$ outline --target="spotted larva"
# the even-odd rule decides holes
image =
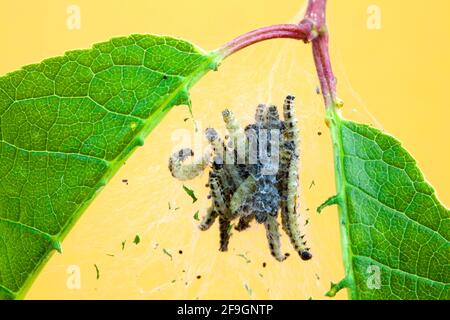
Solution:
[[[281,261],[282,261],[286,259],[286,255],[282,253],[281,249],[279,229],[279,225],[276,219],[276,217],[270,216],[268,216],[265,222],[266,234],[268,241],[269,247],[272,255],[276,260]]]
[[[215,159],[217,159],[217,163],[219,163],[223,164],[224,162],[225,156],[225,152],[226,148],[224,143],[215,129],[211,128],[207,128],[205,131],[205,136],[208,141],[213,149],[214,155],[215,155]]]
[[[303,260],[309,260],[312,256],[309,250],[306,246],[306,242],[304,241],[299,229],[298,223],[298,219],[296,209],[296,202],[297,196],[298,182],[297,165],[295,161],[291,163],[289,170],[288,181],[288,187],[286,205],[287,215],[286,213],[287,221],[287,225],[289,230],[288,234],[290,238],[291,242],[295,249]]]
[[[211,146],[212,146],[215,157],[215,162],[219,164],[226,165],[227,173],[230,177],[231,181],[236,187],[241,184],[243,180],[240,174],[238,168],[234,164],[234,155],[230,154],[233,153],[227,147],[216,130],[212,128],[208,128],[205,132],[205,135]]]
[[[243,231],[249,228],[250,226],[251,221],[255,219],[255,215],[254,214],[251,214],[247,215],[241,216],[239,220],[237,225],[235,227],[236,230],[239,231]]]
[[[218,215],[217,211],[214,210],[214,206],[210,206],[212,207],[209,207],[206,213],[198,227],[199,227],[200,230],[205,231],[209,229],[214,223]]]
[[[287,96],[284,102],[283,109],[283,113],[285,121],[284,122],[284,129],[283,131],[284,135],[284,139],[287,143],[292,145],[295,158],[298,157],[299,153],[298,147],[299,143],[299,132],[297,124],[297,120],[295,114],[295,108],[294,103],[295,97],[291,96]]]
[[[267,105],[263,104],[259,104],[256,109],[255,116],[255,120],[256,124],[262,124],[264,121],[266,117],[267,107]]]
[[[210,178],[209,183],[210,185],[214,210],[218,212],[219,216],[229,216],[228,209],[221,184],[219,180],[219,178],[214,172],[210,172]]]
[[[255,192],[256,188],[256,181],[253,176],[249,176],[244,182],[240,184],[240,185],[233,195],[230,204],[230,210],[234,215],[238,214],[243,210],[248,198],[248,196]]]
[[[182,181],[190,180],[200,175],[205,169],[209,165],[210,157],[209,153],[205,153],[201,158],[195,159],[191,164],[187,164],[183,163],[188,157],[194,156],[194,153],[191,149],[187,148],[174,153],[169,160],[169,169],[173,177],[174,177]]]
[[[219,220],[220,240],[220,246],[219,250],[223,252],[227,251],[228,249],[229,240],[231,236],[231,233],[229,232],[230,224],[231,224],[229,219],[225,218],[226,217],[219,216]]]
[[[208,128],[205,132],[206,137],[213,149],[213,159],[207,187],[211,189],[210,196],[212,204],[199,226],[200,230],[206,230],[213,224],[215,220],[219,220],[220,239],[220,251],[226,251],[229,243],[231,222],[235,219],[240,218],[235,229],[241,231],[249,228],[250,222],[254,219],[265,225],[267,239],[272,256],[280,262],[288,257],[281,252],[279,225],[277,221],[278,211],[281,207],[281,220],[283,229],[288,236],[293,246],[303,260],[312,258],[300,232],[296,206],[298,183],[299,137],[293,96],[287,96],[283,105],[283,122],[275,106],[258,105],[255,114],[255,123],[247,126],[245,131],[241,129],[238,122],[231,111],[227,110],[223,111],[223,118],[230,136],[230,143],[226,145],[214,128]],[[193,156],[186,149],[169,161],[169,166],[175,177],[186,179],[199,175],[201,167],[205,168],[206,156],[203,161],[194,162],[198,167],[192,166],[188,171],[189,165],[181,164],[187,156]],[[249,156],[249,163],[239,163],[238,154],[236,148],[240,143],[248,147],[245,154]],[[265,147],[266,154],[260,154]]]
[[[284,147],[281,153],[281,180],[282,204],[281,208],[282,212],[282,224],[283,228],[288,235],[293,246],[303,260],[307,260],[312,257],[309,251],[306,247],[299,229],[298,220],[296,209],[297,192],[298,186],[298,135],[297,120],[295,115],[294,96],[288,96],[285,100],[283,110],[285,121],[285,125],[284,136],[285,140]]]
[[[237,164],[245,164],[246,158],[246,149],[247,139],[244,130],[240,127],[239,123],[235,117],[234,113],[227,109],[222,112],[223,119],[230,136],[231,143],[236,153],[236,158]]]
[[[285,142],[280,152],[280,169],[278,173],[278,187],[280,191],[281,197],[280,204],[281,208],[282,228],[290,238],[291,237],[290,232],[289,224],[290,220],[289,220],[287,204],[288,193],[288,189],[289,169],[292,153],[289,149],[289,145]]]
[[[266,128],[270,130],[273,129],[278,129],[280,130],[282,125],[280,119],[279,113],[277,107],[273,105],[272,105],[270,106],[269,106],[266,117]]]

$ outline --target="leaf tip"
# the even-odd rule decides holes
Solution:
[[[319,206],[316,211],[320,214],[324,209],[330,206],[334,205],[338,205],[340,204],[342,200],[340,195],[334,195],[326,200],[326,201]]]

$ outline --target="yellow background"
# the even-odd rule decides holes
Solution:
[[[270,257],[263,228],[257,224],[246,233],[232,235],[229,253],[218,253],[218,227],[203,233],[196,228],[193,215],[198,209],[202,215],[207,207],[205,177],[188,183],[200,198],[194,205],[182,190],[182,184],[171,178],[167,168],[167,159],[177,142],[170,140],[175,129],[184,128],[193,134],[192,121],[183,122],[188,113],[185,107],[175,107],[95,200],[63,242],[63,255],[55,254],[37,279],[26,298],[33,299],[169,299],[246,298],[273,299],[322,299],[331,281],[337,282],[343,275],[336,208],[327,209],[320,217],[313,209],[334,192],[334,185],[330,136],[325,126],[322,99],[314,93],[317,83],[309,45],[289,40],[274,40],[248,49],[226,60],[217,72],[209,74],[191,90],[195,117],[202,127],[211,126],[223,129],[219,111],[229,106],[245,124],[250,121],[255,106],[261,102],[272,102],[279,105],[286,94],[291,93],[298,97],[297,110],[302,128],[301,213],[310,222],[305,230],[315,258],[309,262],[303,262],[293,253],[285,235],[282,246],[292,255],[285,263],[277,263]],[[445,204],[450,204],[449,76],[450,72],[450,2],[446,0],[412,1],[388,0],[330,0],[328,9],[332,59],[338,80],[338,91],[345,104],[344,115],[350,119],[373,124],[398,137],[412,153]],[[49,0],[44,1],[2,0],[0,6],[0,75],[71,49],[86,48],[115,36],[142,33],[169,34],[187,39],[210,51],[240,34],[261,26],[296,21],[302,14],[306,0],[275,1],[218,1],[196,0],[187,1]],[[67,8],[72,3],[81,8],[81,30],[69,30],[66,26]],[[381,30],[367,29],[367,8],[372,3],[381,8]],[[81,288],[73,291],[66,286],[69,265],[78,265],[81,271]],[[142,238],[139,246],[131,243],[137,233]],[[100,279],[96,279],[94,263],[100,268]],[[169,211],[168,202],[181,209]],[[250,259],[250,264],[238,255],[243,253]],[[163,248],[171,253],[174,259],[163,253]],[[127,244],[122,252],[121,242],[125,240]],[[346,298],[345,292],[340,292],[338,298]],[[245,288],[246,284],[252,291],[251,296]]]

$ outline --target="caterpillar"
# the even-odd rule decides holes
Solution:
[[[207,187],[211,187],[211,190],[209,195],[208,198],[211,198],[213,203],[211,205],[207,210],[206,214],[202,219],[202,220],[198,226],[200,230],[205,231],[209,229],[214,223],[219,214],[214,202],[213,196],[217,191],[218,193],[216,181],[212,181],[214,174],[210,173],[208,177],[208,182]],[[216,170],[221,170],[218,168],[216,168]]]
[[[220,239],[220,246],[219,250],[223,252],[227,251],[228,250],[228,246],[231,234],[229,230],[231,224],[230,220],[224,217],[219,217],[219,221]]]
[[[212,147],[213,148],[213,152],[218,163],[224,164],[225,153],[226,147],[223,141],[220,137],[216,130],[212,128],[207,128],[205,131],[205,136],[208,141]]]
[[[209,229],[214,223],[218,215],[217,211],[214,210],[214,206],[208,207],[206,215],[203,217],[201,222],[198,227],[199,227],[200,230],[205,231]]]
[[[296,209],[296,205],[298,182],[297,166],[296,162],[292,162],[289,170],[288,181],[288,186],[286,204],[285,208],[286,212],[287,223],[286,223],[289,231],[287,232],[290,238],[292,244],[300,256],[302,260],[308,260],[312,258],[311,254],[306,246],[306,241],[304,241],[299,229]]]
[[[266,117],[266,125],[267,129],[281,129],[281,125],[280,116],[277,107],[274,105],[270,105],[272,106],[269,106]]]
[[[251,221],[255,219],[255,215],[254,214],[251,214],[247,215],[241,216],[239,220],[237,225],[235,226],[235,230],[239,231],[243,231],[249,228],[250,226]]]
[[[256,109],[255,116],[255,120],[256,124],[261,124],[264,122],[266,115],[267,109],[267,105],[263,104],[259,104]]]
[[[285,127],[284,134],[285,142],[281,157],[282,167],[281,174],[285,176],[279,180],[283,181],[281,189],[283,195],[282,208],[282,222],[283,228],[289,237],[292,244],[303,260],[309,260],[312,256],[299,230],[296,206],[298,183],[298,135],[297,120],[295,115],[294,96],[287,96],[284,103],[283,110],[285,121]]]
[[[240,185],[233,195],[233,196],[230,202],[230,211],[235,215],[244,210],[249,194],[250,196],[256,189],[256,181],[253,176],[249,176],[244,182],[240,184]]]
[[[232,155],[232,151],[229,150],[220,136],[215,129],[211,128],[205,129],[205,135],[211,146],[212,146],[215,157],[215,162],[218,164],[226,165],[227,170],[226,170],[232,182],[236,187],[240,185],[243,181],[239,169],[234,166],[234,160],[229,163],[230,159],[234,159],[234,156]]]
[[[219,181],[219,177],[213,172],[210,172],[210,179],[209,183],[210,185],[214,210],[217,211],[219,216],[229,216],[228,211],[229,211],[227,206],[226,203],[221,185]]]
[[[229,209],[227,208],[220,183],[218,178],[212,171],[210,174],[210,183],[214,210],[217,211],[219,218],[220,242],[220,251],[228,251],[228,245],[231,234],[229,230],[232,218],[229,213]]]
[[[297,124],[297,120],[295,114],[295,108],[294,103],[295,97],[290,95],[285,98],[283,109],[283,113],[285,121],[284,122],[284,128],[283,132],[284,134],[284,138],[287,143],[292,145],[293,152],[296,158],[299,156],[298,144],[299,138],[299,132]]]

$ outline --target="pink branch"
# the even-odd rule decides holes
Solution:
[[[240,50],[253,44],[270,39],[283,38],[288,38],[302,40],[305,42],[312,42],[314,60],[324,99],[326,108],[335,107],[337,103],[336,90],[336,83],[331,64],[328,45],[329,39],[326,23],[326,8],[327,0],[309,0],[307,10],[304,18],[298,25],[292,24],[283,24],[264,27],[250,32],[236,38],[227,43],[216,51],[223,59]]]
[[[234,39],[227,43],[216,51],[224,58],[244,48],[256,43],[267,40],[271,39],[282,38],[290,38],[294,39],[307,41],[309,31],[306,27],[302,25],[288,24],[281,24],[267,27],[260,28],[245,34]]]

